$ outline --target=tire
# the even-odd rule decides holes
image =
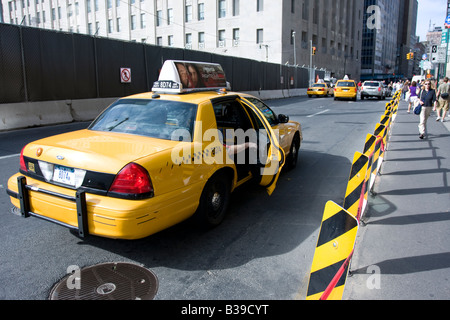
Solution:
[[[298,155],[300,147],[300,139],[298,134],[295,134],[295,135],[291,144],[289,157],[288,155],[287,160],[287,165],[289,170],[290,170],[294,169],[297,165],[298,161]]]
[[[222,222],[226,214],[230,199],[231,181],[225,174],[218,173],[214,175],[209,179],[204,188],[201,196],[199,206],[194,216],[197,221],[201,226],[209,228],[217,226]]]

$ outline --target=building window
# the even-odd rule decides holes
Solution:
[[[156,20],[156,26],[161,26],[162,22],[162,11],[160,10],[157,11]]]
[[[146,13],[141,13],[140,18],[140,23],[141,29],[144,29],[146,27],[145,14]]]
[[[131,30],[135,30],[136,28],[136,17],[135,15],[131,15]]]
[[[192,6],[190,5],[186,5],[185,10],[186,10],[185,13],[185,22],[189,22],[192,21]]]
[[[168,45],[169,47],[173,47],[173,35],[169,35],[168,38]]]
[[[203,32],[199,32],[198,35],[198,45],[199,49],[204,49],[205,47],[205,33]]]
[[[116,20],[116,31],[119,32],[121,31],[120,24],[120,18],[119,16]]]
[[[239,16],[240,14],[240,0],[233,0],[233,16]]]
[[[257,12],[260,12],[264,10],[264,0],[257,0]]]
[[[205,3],[199,3],[198,6],[198,20],[201,21],[205,19],[204,4]]]
[[[156,45],[161,46],[163,45],[162,41],[163,43],[162,37],[157,37],[156,41]]]
[[[308,20],[309,16],[309,0],[304,0],[303,4],[302,5],[302,19],[307,20]]]
[[[173,21],[173,9],[171,8],[170,7],[167,11],[168,21],[168,25],[171,25]]]
[[[219,18],[223,18],[226,17],[226,1],[224,0],[219,0],[218,10],[219,10],[218,14]]]
[[[192,35],[191,33],[187,33],[185,36],[185,41],[186,45],[188,45],[192,44]]]
[[[233,46],[238,46],[239,44],[240,34],[240,30],[239,28],[235,28],[234,30],[233,28]]]
[[[108,33],[112,33],[113,29],[113,26],[112,19],[108,19]]]
[[[263,29],[257,29],[256,32],[256,43],[258,44],[262,44],[264,40],[263,37]]]

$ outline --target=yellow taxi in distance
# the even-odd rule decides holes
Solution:
[[[307,89],[307,94],[310,99],[313,95],[318,96],[324,96],[326,97],[333,94],[333,89],[329,87],[328,86],[326,83],[316,83]]]
[[[282,167],[295,167],[302,138],[301,126],[284,115],[276,115],[265,103],[253,96],[227,91],[228,85],[222,67],[218,64],[168,60],[164,64],[151,92],[139,94],[120,99],[103,111],[86,129],[54,136],[31,142],[21,150],[19,172],[9,178],[7,191],[12,203],[24,217],[35,216],[71,229],[81,237],[93,235],[119,239],[139,239],[163,230],[193,216],[206,226],[215,226],[221,223],[226,213],[232,191],[249,180],[255,180],[272,194]]]
[[[353,80],[338,80],[335,86],[334,91],[334,100],[340,99],[343,98],[347,99],[351,99],[355,101],[357,100],[357,86],[355,81]]]

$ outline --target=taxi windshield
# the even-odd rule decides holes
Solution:
[[[188,135],[193,136],[193,131],[194,123],[197,112],[197,105],[188,103],[158,100],[136,99],[120,99],[104,111],[89,127],[90,130],[101,131],[125,133],[138,135],[168,140],[172,140],[172,136],[182,131],[184,136]]]
[[[351,81],[342,81],[337,83],[337,87],[355,87],[355,83]]]

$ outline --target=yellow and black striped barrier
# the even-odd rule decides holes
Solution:
[[[356,152],[353,160],[350,175],[348,181],[347,188],[345,196],[343,208],[352,214],[356,218],[358,217],[359,213],[364,206],[367,201],[367,193],[364,189],[366,182],[368,174],[367,174],[369,162],[369,158],[365,155],[359,152]]]
[[[349,262],[355,243],[358,227],[358,222],[354,216],[334,202],[330,201],[326,204],[320,230],[320,235],[316,245],[316,249],[312,265],[309,284],[307,294],[307,300],[323,300],[327,299],[338,300],[342,299],[346,277],[347,277]],[[345,274],[345,277],[341,277]]]
[[[402,91],[397,91],[394,95],[392,100],[386,104],[385,112],[376,126],[373,134],[367,134],[363,153],[356,152],[353,159],[343,206],[338,205],[331,201],[326,204],[323,216],[311,269],[306,300],[325,300],[329,299],[338,300],[342,299],[350,263],[353,255],[358,227],[366,208],[368,200],[368,192],[372,190],[376,175],[380,172],[390,134],[390,130],[395,120]]]

